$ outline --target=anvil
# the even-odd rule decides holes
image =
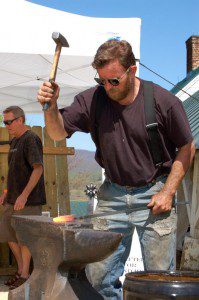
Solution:
[[[121,233],[115,233],[107,231],[93,230],[90,224],[85,222],[76,221],[63,224],[54,223],[52,218],[44,216],[12,216],[12,225],[16,231],[20,243],[28,247],[32,256],[34,264],[34,268],[32,273],[28,280],[22,286],[10,291],[8,299],[17,300],[65,300],[74,300],[78,299],[83,300],[89,300],[87,299],[98,300],[103,299],[101,295],[94,290],[87,278],[85,272],[85,268],[87,264],[102,260],[109,256],[113,251],[117,249],[122,237]]]

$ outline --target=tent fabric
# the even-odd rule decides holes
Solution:
[[[6,0],[1,2],[0,19],[0,26],[1,37],[0,52],[0,112],[8,106],[13,105],[18,105],[22,107],[26,113],[42,113],[41,107],[36,100],[37,92],[42,81],[48,80],[52,64],[55,47],[55,43],[51,37],[53,31],[61,32],[66,38],[69,44],[69,48],[63,48],[59,63],[56,80],[61,87],[61,91],[59,101],[59,108],[70,104],[76,94],[96,84],[93,79],[95,72],[91,66],[91,62],[96,51],[100,44],[111,38],[124,39],[128,40],[131,44],[137,60],[139,61],[140,55],[140,34],[141,20],[138,18],[92,18],[68,13],[39,5],[22,0]]]

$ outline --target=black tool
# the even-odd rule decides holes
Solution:
[[[147,207],[147,205],[144,206],[135,206],[131,208],[129,208],[122,210],[114,211],[104,212],[102,213],[90,214],[82,216],[75,217],[74,220],[78,220],[91,219],[101,217],[114,215],[124,213],[128,214],[134,212],[144,210],[146,210],[151,209]],[[174,206],[182,205],[186,205],[191,203],[189,202],[178,202],[174,204],[176,205]]]

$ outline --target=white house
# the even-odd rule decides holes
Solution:
[[[185,78],[177,84],[171,91],[174,94],[183,102],[183,105],[187,114],[190,125],[195,142],[196,148],[196,153],[194,162],[192,167],[187,174],[183,182],[183,189],[179,189],[178,200],[181,201],[185,200],[190,202],[190,205],[179,205],[178,210],[179,219],[178,228],[178,242],[177,246],[179,250],[183,248],[183,254],[181,264],[181,269],[188,269],[199,270],[199,36],[192,36],[186,41],[187,53],[187,74]],[[190,233],[186,233],[189,225],[190,225]]]

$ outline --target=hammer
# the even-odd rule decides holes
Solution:
[[[53,62],[49,79],[49,82],[55,81],[57,70],[59,59],[61,52],[62,47],[69,47],[69,45],[67,41],[63,35],[58,32],[53,32],[52,35],[52,39],[55,41],[56,45],[55,52],[53,60]],[[49,107],[49,103],[46,102],[43,107],[43,109],[44,111],[48,109]]]

